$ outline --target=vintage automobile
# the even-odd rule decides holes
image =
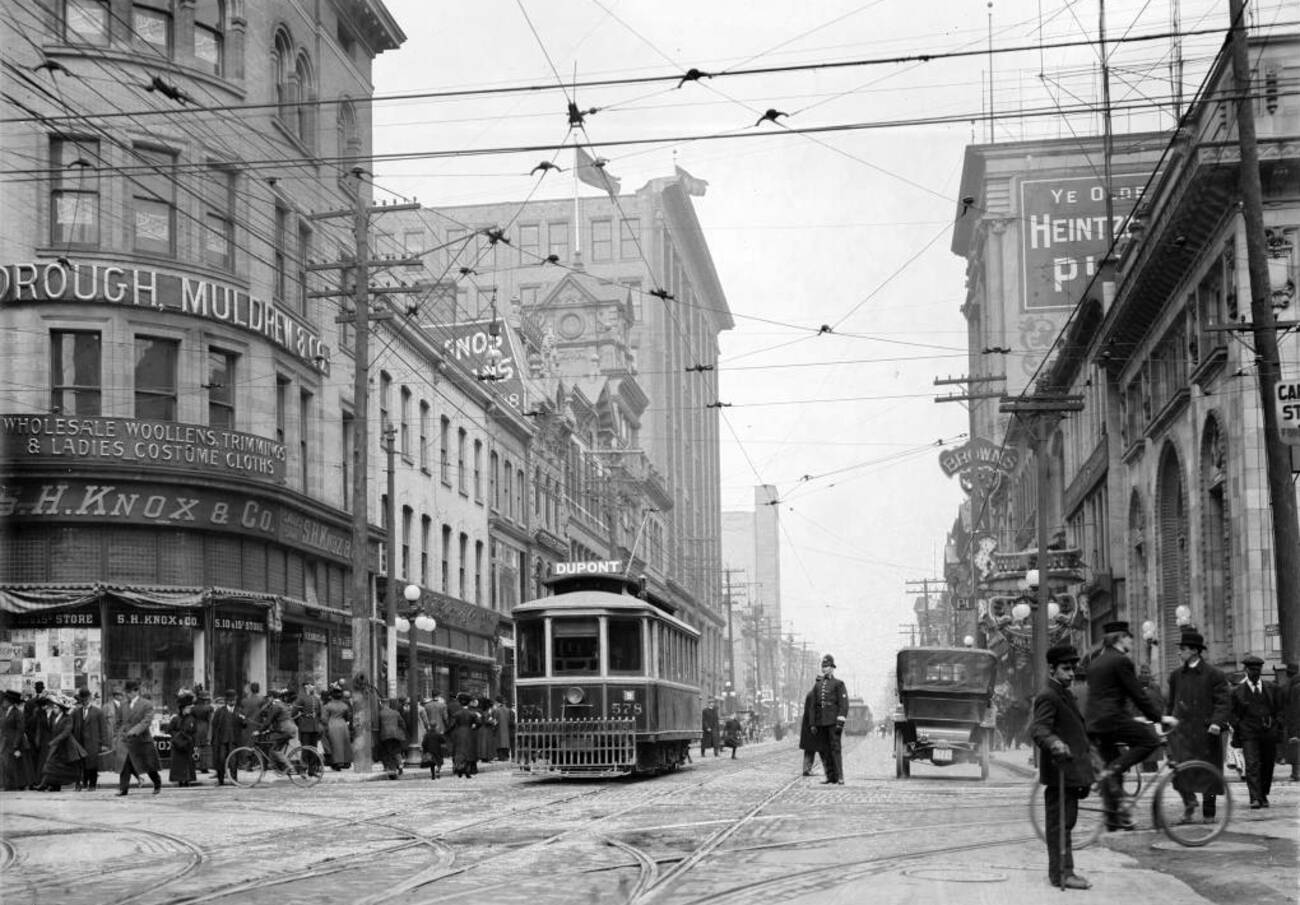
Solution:
[[[925,761],[937,766],[978,763],[981,779],[987,779],[995,713],[991,705],[997,669],[997,658],[990,651],[970,648],[904,648],[897,655],[897,687],[899,703],[893,716],[896,769],[896,778],[910,777],[912,761]]]

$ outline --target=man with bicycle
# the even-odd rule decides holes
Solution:
[[[1098,779],[1105,806],[1107,830],[1134,829],[1135,823],[1123,801],[1122,776],[1131,767],[1148,759],[1161,743],[1152,726],[1134,718],[1126,707],[1130,702],[1152,723],[1163,723],[1171,727],[1179,723],[1175,717],[1161,714],[1141,688],[1133,661],[1128,657],[1134,644],[1127,621],[1114,621],[1103,625],[1103,649],[1090,663],[1087,676],[1088,694],[1086,710],[1087,731],[1106,765]]]

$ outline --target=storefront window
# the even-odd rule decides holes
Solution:
[[[328,684],[328,635],[324,629],[286,623],[277,640],[272,636],[270,661],[268,665],[268,681],[271,688],[286,688],[297,692],[305,682],[311,682],[321,688]]]
[[[218,609],[213,616],[214,631],[212,649],[214,689],[232,689],[242,695],[252,681],[261,682],[263,665],[267,663],[267,645],[265,617],[260,611]]]
[[[0,629],[0,690],[22,691],[31,689],[36,681],[42,682],[47,689],[71,695],[79,688],[88,686],[97,701],[102,699],[101,683],[102,667],[102,632],[99,607],[51,613],[5,614]]]
[[[142,695],[150,698],[159,717],[172,712],[177,692],[182,688],[193,689],[196,681],[196,663],[202,663],[203,633],[201,616],[197,611],[123,608],[110,610],[106,644],[109,657],[105,671],[105,680],[111,689],[120,689],[128,679],[139,680]]]

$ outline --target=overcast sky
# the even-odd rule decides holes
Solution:
[[[737,326],[721,337],[723,509],[751,508],[755,483],[774,484],[781,497],[784,628],[835,654],[851,690],[878,708],[915,596],[905,582],[942,576],[943,541],[963,497],[938,468],[939,443],[960,444],[968,425],[963,405],[935,403],[934,379],[965,374],[964,262],[949,251],[964,146],[988,140],[989,71],[996,141],[1097,134],[1098,117],[1058,115],[1100,97],[1096,48],[1052,46],[1097,39],[1097,0],[910,0],[766,2],[762,0],[487,0],[447,7],[420,0],[386,0],[409,40],[377,60],[374,88],[378,96],[594,80],[864,61],[876,63],[755,75],[717,75],[675,88],[671,82],[577,89],[575,101],[588,115],[585,132],[627,193],[679,165],[709,183],[706,196],[693,199]],[[568,137],[565,94],[542,90],[473,98],[388,100],[375,104],[375,153],[455,153],[376,165],[378,186],[432,206],[569,196],[572,182],[525,175],[546,153],[484,154],[489,149],[558,144]],[[1171,40],[1136,40],[1171,29],[1172,0],[1107,2],[1107,35],[1127,40],[1112,50],[1112,99],[1134,109],[1116,121],[1117,132],[1169,126]],[[1181,0],[1181,29],[1222,29],[1228,21],[1227,0]],[[1184,38],[1185,95],[1191,95],[1222,33]],[[1261,22],[1298,17],[1274,0],[1255,5]],[[879,60],[988,50],[991,26],[994,53],[910,63]],[[874,126],[812,135],[789,130],[852,124]],[[788,114],[776,124],[753,124],[769,107]],[[644,145],[605,144],[634,139],[661,139]]]

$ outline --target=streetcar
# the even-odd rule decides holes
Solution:
[[[850,735],[866,735],[873,729],[874,725],[872,714],[870,708],[861,697],[849,697],[848,714],[843,732]]]
[[[554,575],[544,581],[554,594],[519,604],[512,612],[515,621],[517,725],[515,763],[521,773],[582,777],[605,777],[669,772],[688,762],[690,746],[700,741],[701,723],[698,651],[700,632],[674,616],[671,605],[648,590],[644,579],[628,577],[618,561],[556,563]]]

